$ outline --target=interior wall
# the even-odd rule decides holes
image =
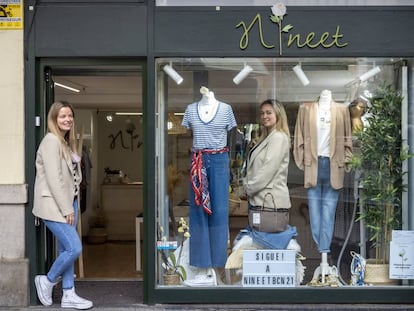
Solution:
[[[88,183],[86,199],[86,209],[82,216],[82,233],[85,237],[88,233],[91,221],[97,214],[101,204],[100,199],[100,186],[104,183],[118,184],[123,183],[142,182],[143,176],[142,168],[143,150],[142,125],[142,117],[134,115],[130,116],[117,116],[114,111],[98,112],[96,110],[82,109],[75,109],[75,111],[77,132],[79,133],[83,130],[83,144],[87,149],[89,158],[91,162],[91,173],[89,177],[84,174],[83,178],[88,179]],[[110,179],[104,179],[107,175],[104,170],[107,167],[111,170],[121,170],[125,175],[122,180],[110,174]],[[109,115],[113,117],[112,122],[106,120]]]

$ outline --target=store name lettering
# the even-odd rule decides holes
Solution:
[[[107,137],[111,139],[110,140],[109,148],[114,150],[117,146],[117,141],[120,141],[120,145],[122,149],[131,150],[129,151],[134,151],[134,149],[139,149],[143,143],[139,138],[139,134],[133,134],[133,132],[128,132],[129,136],[129,144],[125,143],[122,130],[120,130],[115,134],[111,134]]]
[[[344,36],[341,32],[339,24],[333,33],[325,32],[318,36],[315,32],[309,32],[307,35],[301,36],[301,34],[295,34],[289,33],[287,44],[287,48],[295,44],[299,48],[307,47],[313,49],[318,47],[329,48],[333,47],[342,48],[348,45],[348,43],[343,41]],[[247,25],[243,20],[236,25],[236,29],[241,27],[243,31],[239,44],[241,50],[245,50],[249,44],[249,35],[255,24],[257,24],[259,33],[260,42],[262,46],[268,49],[276,48],[274,44],[269,44],[265,42],[263,31],[262,20],[261,15],[257,14],[252,21]],[[290,31],[293,29],[293,25],[283,31],[285,33]],[[278,35],[281,36],[282,32]]]

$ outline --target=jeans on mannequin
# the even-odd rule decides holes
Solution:
[[[339,191],[332,188],[330,184],[330,159],[327,157],[318,157],[318,172],[317,185],[307,190],[309,210],[311,230],[312,230],[312,237],[318,248],[319,252],[324,253],[330,252],[330,247],[333,234],[336,209],[339,196]]]
[[[194,201],[194,191],[190,185],[190,265],[200,268],[207,268],[224,267],[227,259],[227,247],[229,230],[228,215],[229,181],[230,177],[229,168],[229,156],[227,152],[226,153],[208,154],[203,154],[203,164],[206,168],[209,182],[209,188],[212,214],[208,215],[201,206],[197,206]]]

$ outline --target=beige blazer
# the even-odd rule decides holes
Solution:
[[[289,144],[288,137],[282,132],[274,130],[260,143],[253,148],[249,153],[247,161],[246,170],[245,190],[250,204],[257,206],[262,206],[266,194],[271,193],[275,199],[276,208],[282,208],[286,209],[291,207],[289,192],[287,185],[287,181],[289,161]],[[270,197],[271,196],[267,196],[265,204],[266,207],[274,207]]]
[[[299,169],[304,170],[304,187],[308,188],[316,186],[317,182],[318,161],[317,132],[317,102],[305,103],[299,107],[295,129],[294,142],[294,156],[295,162]],[[330,180],[332,188],[337,189],[343,188],[343,184],[346,164],[350,162],[352,155],[352,145],[351,122],[348,108],[344,105],[332,102],[331,107],[330,146],[330,169],[331,175]]]
[[[32,212],[36,216],[43,219],[59,222],[66,222],[65,216],[73,213],[73,205],[75,189],[74,176],[76,176],[78,189],[81,179],[81,169],[79,164],[77,170],[74,171],[71,159],[61,157],[62,152],[61,148],[61,144],[58,138],[53,133],[48,133],[41,142],[38,149],[36,159],[36,176],[34,188],[34,204]]]

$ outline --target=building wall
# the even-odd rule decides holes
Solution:
[[[0,306],[11,306],[28,305],[28,261],[25,257],[25,205],[27,201],[27,188],[25,184],[24,143],[24,91],[23,30],[1,30],[0,35],[1,48],[0,53],[1,66],[0,75],[0,92],[1,96],[0,107],[0,114],[2,118],[0,125],[0,182],[0,301]]]

